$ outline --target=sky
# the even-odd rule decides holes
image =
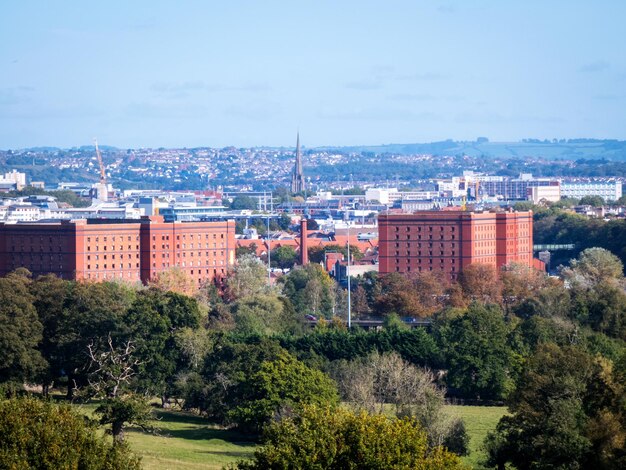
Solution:
[[[427,0],[173,1],[145,0],[72,1],[3,0],[0,4],[0,148],[90,145],[95,136],[101,144],[124,148],[153,147],[294,146],[298,129],[304,147],[426,142],[448,139],[473,140],[482,135],[493,141],[516,141],[525,138],[626,138],[626,1],[543,0],[479,0],[447,1]]]

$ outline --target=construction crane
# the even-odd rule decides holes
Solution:
[[[105,169],[100,151],[99,150],[97,139],[94,138],[95,148],[99,166],[100,172],[100,183],[106,185],[107,183],[106,178],[106,174]]]

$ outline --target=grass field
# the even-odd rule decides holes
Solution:
[[[137,428],[128,428],[126,432],[127,439],[133,451],[142,457],[142,464],[145,470],[179,470],[220,469],[229,464],[251,456],[256,445],[246,440],[245,436],[210,424],[204,418],[185,412],[161,410],[155,410],[155,418],[150,424],[157,430],[156,434],[147,433]],[[464,419],[470,439],[470,455],[463,458],[464,462],[474,468],[481,469],[480,462],[484,455],[481,449],[482,443],[488,432],[494,429],[499,419],[506,411],[504,407],[462,406],[449,405],[447,409],[451,416],[457,416]],[[81,405],[80,410],[89,416],[96,405]]]
[[[146,470],[178,470],[221,469],[225,466],[251,456],[256,445],[238,433],[220,428],[207,422],[205,418],[186,412],[155,409],[154,418],[149,424],[156,432],[149,433],[135,427],[125,428],[126,438],[132,450],[142,458],[142,467]],[[96,404],[76,405],[81,413],[92,417]]]
[[[451,416],[459,417],[464,420],[470,440],[469,444],[470,454],[462,460],[476,470],[484,468],[479,464],[485,455],[482,449],[482,444],[488,432],[494,430],[499,420],[506,412],[506,407],[467,406],[462,406],[450,405],[446,407]]]

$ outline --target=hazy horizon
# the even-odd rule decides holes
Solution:
[[[120,148],[159,147],[292,147],[298,127],[305,147],[423,143],[447,140],[471,141],[484,135],[494,142],[518,142],[525,138],[573,138],[626,139],[626,56],[626,37],[621,24],[626,15],[625,1],[571,2],[421,1],[399,0],[388,3],[350,0],[306,3],[236,1],[215,3],[198,1],[142,1],[89,4],[71,0],[60,4],[38,1],[0,4],[0,148],[11,149],[47,146],[66,148],[90,145],[94,136],[102,143]]]

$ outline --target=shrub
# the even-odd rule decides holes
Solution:
[[[0,468],[17,469],[47,469],[124,470],[141,469],[139,459],[132,454],[125,445],[112,445],[103,437],[96,436],[94,424],[71,410],[69,406],[54,404],[33,398],[26,397],[0,401]]]
[[[409,418],[390,419],[382,415],[370,415],[364,412],[356,414],[341,408],[337,409],[309,406],[305,406],[300,413],[269,425],[265,434],[265,445],[256,451],[253,460],[246,462],[239,462],[236,468],[242,470],[293,469],[297,468],[337,470],[350,469],[371,470],[420,469],[427,470],[459,469],[463,468],[458,457],[441,447],[429,448],[426,434],[415,420]]]

